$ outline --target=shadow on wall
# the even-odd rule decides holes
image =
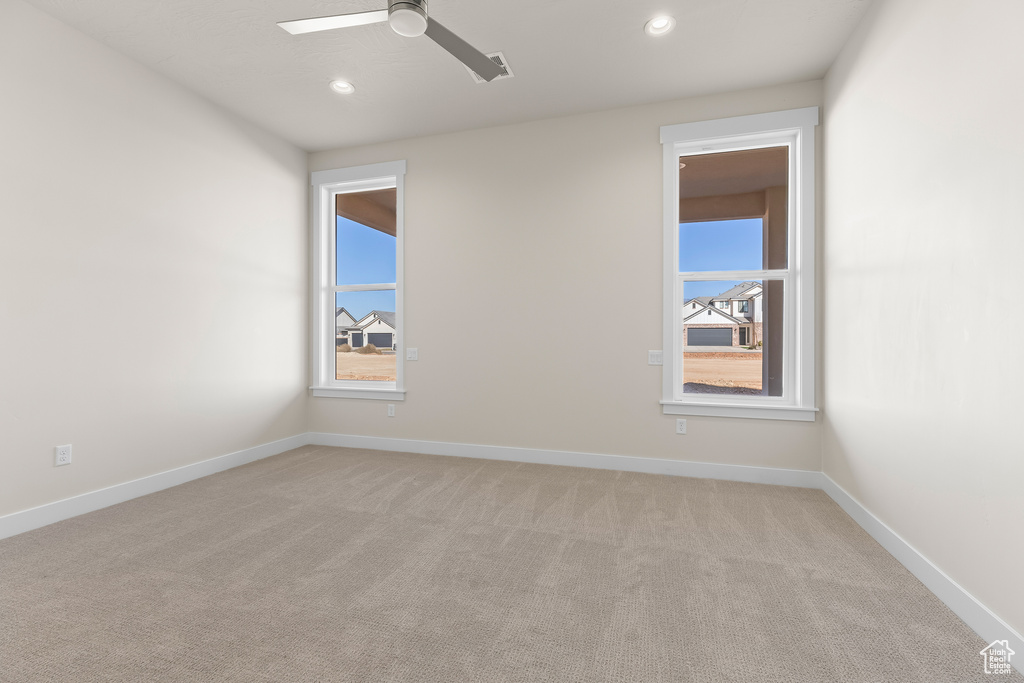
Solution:
[[[309,398],[307,389],[304,385],[288,402],[280,407],[277,412],[254,428],[253,436],[246,440],[242,448],[260,445],[306,432],[306,411]]]

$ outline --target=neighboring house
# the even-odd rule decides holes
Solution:
[[[351,332],[355,329],[356,319],[343,306],[336,308],[336,345],[340,346],[345,343],[350,343],[350,338]]]
[[[356,324],[356,319],[343,307],[338,307],[336,310],[336,331],[338,337],[347,336],[347,330]]]
[[[716,296],[700,296],[686,301],[683,306],[683,346],[747,346],[754,345],[763,340],[763,295],[761,283],[748,281],[740,284]]]
[[[372,344],[378,348],[394,350],[396,342],[395,329],[395,312],[373,310],[353,325],[349,331],[350,345],[355,348],[368,344]]]

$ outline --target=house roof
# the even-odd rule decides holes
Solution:
[[[713,301],[746,298],[741,296],[743,294],[754,287],[761,287],[761,283],[754,281],[745,281],[714,297],[710,297],[709,300]]]
[[[711,301],[711,297],[705,296],[695,297],[685,300],[683,304],[684,308],[688,307],[692,307],[693,304],[698,304],[702,308],[709,306]]]
[[[376,317],[377,318],[394,329],[396,328],[395,312],[387,311],[381,311],[376,309],[371,311],[357,322],[357,326],[361,328],[372,323],[373,322],[372,318]]]
[[[336,318],[342,314],[343,312],[347,315],[355,322],[355,317],[344,307],[336,307]]]
[[[726,319],[730,322],[737,325],[748,324],[750,320],[739,319],[732,316],[717,308],[708,306],[694,311],[683,319],[684,323],[692,318],[699,316],[706,310],[708,311],[712,311],[719,316]]]
[[[754,287],[762,287],[761,283],[754,281],[745,281],[715,296],[700,296],[685,300],[684,305],[696,302],[704,306],[709,306],[712,302],[746,298],[741,295]]]

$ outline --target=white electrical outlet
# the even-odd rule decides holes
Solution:
[[[395,417],[395,405],[393,404],[388,404],[387,407],[387,416],[390,417]]]
[[[406,360],[413,361],[418,361],[418,348],[407,348],[406,353]]]
[[[684,419],[676,419],[676,433],[678,434],[685,435],[687,432],[687,424],[686,426],[687,421]]]
[[[660,350],[648,350],[648,364],[654,366],[659,366],[663,365],[663,352]]]
[[[68,445],[59,446],[55,447],[55,466],[71,465],[72,457],[72,445],[68,444]]]

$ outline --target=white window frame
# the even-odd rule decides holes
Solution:
[[[405,161],[397,161],[311,173],[313,266],[312,289],[312,394],[317,397],[354,398],[399,401],[405,398],[404,369],[404,187]],[[346,193],[392,188],[396,188],[396,277],[395,288],[396,344],[396,381],[336,380],[335,337],[336,293],[340,291],[369,291],[391,288],[391,283],[340,286],[336,284],[336,195]]]
[[[664,414],[814,421],[817,409],[815,405],[815,129],[819,121],[818,106],[777,112],[666,126],[661,128],[664,169],[664,248],[663,335],[664,353],[662,404]],[[788,267],[783,270],[732,271],[679,273],[679,156],[782,146],[789,148],[788,224],[787,239]],[[783,279],[783,397],[763,396],[692,394],[683,393],[682,311],[683,301],[682,281],[758,280]]]

